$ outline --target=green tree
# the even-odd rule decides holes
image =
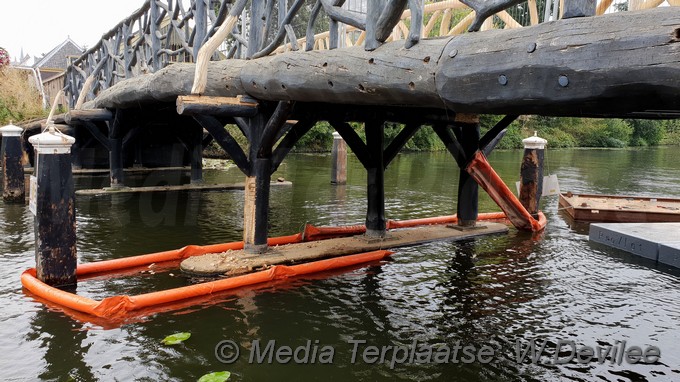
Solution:
[[[649,120],[630,119],[626,121],[633,128],[631,143],[634,146],[651,146],[658,145],[664,137],[665,129],[663,123],[659,121]]]

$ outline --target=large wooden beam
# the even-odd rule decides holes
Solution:
[[[140,104],[167,102],[175,102],[177,95],[190,95],[194,79],[194,64],[177,63],[169,66],[151,75],[143,75],[122,81],[100,93],[95,100],[93,107],[98,108],[125,108],[136,107]],[[212,61],[208,67],[207,86],[202,95],[209,96],[235,97],[239,95],[246,94],[241,85],[240,74],[241,68],[246,64],[245,60]]]
[[[403,42],[388,43],[373,51],[366,51],[360,47],[319,51],[293,52],[253,60],[243,67],[241,74],[242,84],[248,94],[258,99],[277,100],[292,100],[306,102],[323,102],[341,104],[402,105],[444,107],[437,93],[435,82],[436,63],[446,44],[446,40],[424,40],[410,49],[404,49]]]
[[[179,96],[176,101],[177,113],[181,115],[194,115],[199,114],[238,117],[251,117],[258,113],[258,103],[247,100],[243,100],[239,97],[214,97],[206,96],[191,95],[187,96]]]
[[[680,109],[680,8],[666,7],[652,10],[623,12],[595,17],[575,18],[512,30],[496,30],[462,35],[450,41],[436,76],[438,92],[448,107],[460,112],[506,114],[535,114],[565,116],[653,116]]]
[[[82,121],[109,121],[113,119],[113,115],[111,111],[106,109],[90,109],[88,110],[72,110],[66,113],[64,119],[67,124],[71,124],[76,123]]]
[[[575,18],[509,30],[494,30],[439,39],[426,39],[407,51],[400,42],[387,43],[372,52],[356,47],[326,51],[290,52],[249,61],[235,60],[211,62],[206,95],[230,97],[246,94],[263,101],[325,102],[330,104],[400,106],[448,109],[461,113],[526,114],[568,116],[641,117],[655,118],[677,116],[680,109],[680,7],[665,7],[641,11],[621,12],[590,18]],[[175,64],[154,74],[124,81],[101,93],[95,101],[95,107],[105,108],[128,107],[147,102],[173,102],[177,96],[190,94],[193,72],[191,64]]]

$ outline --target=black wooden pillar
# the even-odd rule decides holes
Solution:
[[[565,19],[577,17],[584,17],[595,16],[596,12],[596,0],[565,0],[564,3],[564,10],[562,18]]]
[[[123,136],[122,132],[124,120],[124,111],[120,109],[117,109],[113,121],[109,122],[109,135],[110,149],[109,154],[110,176],[110,186],[113,188],[119,188],[124,186],[123,155]]]
[[[266,23],[271,22],[267,19],[266,6],[267,0],[251,0],[251,17],[247,55],[248,59],[256,53],[260,51],[264,46],[265,39],[264,32]]]
[[[196,124],[196,126],[192,129],[195,130],[192,135],[191,146],[190,160],[191,164],[191,184],[199,184],[203,182],[203,129],[200,125]]]
[[[0,159],[2,163],[3,193],[3,200],[7,202],[25,203],[25,194],[24,171],[23,166],[21,162],[23,154],[21,139],[22,128],[11,124],[0,129],[0,133],[2,137],[1,154]]]
[[[261,152],[263,134],[268,120],[267,115],[260,113],[249,119],[250,137],[249,159],[251,163],[249,172],[246,177],[245,188],[244,213],[244,250],[249,253],[262,253],[266,251],[267,247],[270,184],[272,167],[271,154],[270,149],[268,155]]]
[[[465,169],[461,168],[459,177],[457,207],[458,225],[463,227],[475,225],[478,214],[478,185],[476,182]],[[466,158],[472,158],[479,148],[480,130],[478,116],[474,115],[457,115],[453,127],[453,131],[461,147]]]
[[[216,116],[197,113],[192,113],[194,119],[211,134],[214,139],[230,156],[239,169],[246,175],[244,202],[244,221],[243,232],[245,252],[251,254],[263,254],[267,249],[270,186],[271,176],[294,145],[315,123],[316,119],[310,117],[301,119],[289,129],[283,129],[295,103],[282,101],[277,103],[260,103],[255,115],[248,111],[247,116],[230,109],[221,114],[237,124],[249,143],[247,154],[244,150],[224,127],[226,120],[220,120]]]
[[[75,196],[73,183],[70,148],[76,139],[51,130],[32,137],[28,140],[36,150],[35,174],[37,183],[37,192],[35,198],[35,214],[34,223],[36,268],[37,278],[49,285],[58,286],[72,285],[76,283],[77,253],[76,248]]]
[[[371,236],[384,237],[386,230],[385,208],[384,195],[384,172],[385,168],[384,159],[384,121],[378,120],[372,120],[365,123],[366,140],[366,144],[371,165],[367,168],[367,205],[366,228],[366,235]]]

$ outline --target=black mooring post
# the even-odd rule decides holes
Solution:
[[[475,181],[465,169],[461,168],[459,177],[457,209],[458,225],[462,227],[470,227],[475,226],[478,215],[478,185]],[[475,152],[479,149],[480,129],[478,116],[459,114],[456,118],[453,129],[454,133],[464,152],[466,158],[472,158]]]
[[[51,128],[46,132],[32,137],[28,140],[33,146],[36,152],[36,170],[37,192],[31,203],[31,208],[35,208],[34,213],[35,254],[37,278],[49,285],[56,286],[64,286],[76,284],[77,253],[76,248],[75,195],[73,182],[70,150],[75,138],[56,132]]]
[[[116,110],[114,121],[109,122],[109,132],[110,150],[109,154],[110,166],[110,184],[111,188],[119,188],[124,186],[123,155],[123,143],[122,128],[123,112],[120,108]]]
[[[203,128],[199,125],[194,123],[196,126],[192,129],[196,130],[192,133],[191,156],[191,184],[198,184],[203,183],[203,163],[202,165],[203,157]]]
[[[543,167],[545,152],[546,140],[537,136],[536,132],[534,136],[523,140],[524,148],[524,152],[520,170],[520,186],[519,199],[521,203],[534,218],[538,219],[539,208],[543,185]]]
[[[383,152],[384,140],[384,121],[375,120],[365,123],[366,143],[370,158],[370,165],[367,169],[367,201],[366,236],[385,237],[386,227],[384,193],[384,156]]]
[[[331,183],[337,185],[345,185],[347,181],[347,144],[338,132],[333,132],[333,141],[331,157],[332,166],[331,173]]]
[[[24,130],[17,126],[11,124],[0,128],[0,133],[2,137],[1,154],[0,159],[2,163],[3,193],[3,201],[10,203],[25,203],[25,193],[24,170],[21,162],[23,154],[21,139],[21,134]]]

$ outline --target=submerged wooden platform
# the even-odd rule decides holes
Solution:
[[[191,171],[191,167],[187,166],[182,166],[180,167],[135,167],[125,168],[122,170],[126,173],[143,173],[160,172],[183,171]],[[91,169],[73,169],[72,171],[73,175],[106,175],[110,174],[110,169],[106,168],[97,168]],[[33,167],[24,168],[24,174],[33,174],[35,170]]]
[[[233,276],[252,272],[280,264],[293,264],[381,249],[385,249],[419,244],[439,240],[460,240],[480,236],[507,232],[508,228],[505,224],[484,222],[479,222],[476,228],[463,230],[456,227],[449,227],[441,225],[420,227],[393,231],[389,231],[387,238],[372,238],[362,235],[270,247],[266,255],[247,255],[241,250],[209,254],[187,258],[181,264],[181,271],[191,274],[205,276],[216,276],[220,275]]]
[[[680,268],[680,223],[603,223],[590,225],[589,240],[619,249],[662,264]]]
[[[90,196],[97,195],[120,194],[158,192],[187,191],[218,191],[239,190],[243,190],[245,186],[244,183],[238,183],[234,184],[193,184],[160,186],[142,187],[103,188],[99,189],[85,189],[76,191],[76,195],[86,195]],[[277,181],[269,183],[272,186],[292,186],[292,182],[288,181]]]
[[[680,199],[624,196],[581,194],[574,194],[569,192],[559,195],[559,205],[573,220],[593,222],[680,222]]]

